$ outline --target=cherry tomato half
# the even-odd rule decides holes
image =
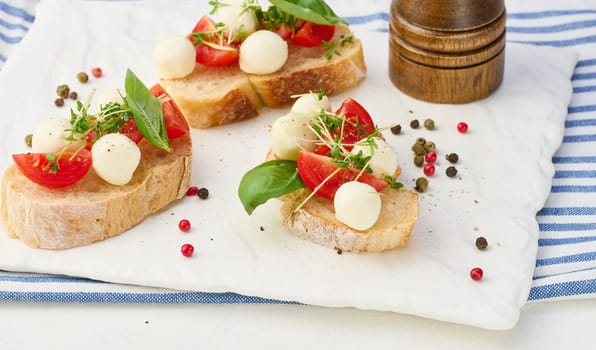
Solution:
[[[19,171],[31,181],[48,188],[62,188],[73,184],[79,181],[87,174],[90,169],[92,164],[91,154],[88,150],[83,150],[74,155],[70,152],[66,152],[57,160],[57,164],[53,166],[48,159],[46,153],[37,153],[15,154],[12,157]],[[55,171],[52,171],[53,167]]]
[[[184,116],[177,106],[160,84],[155,84],[149,91],[156,97],[160,98],[162,102],[162,111],[164,115],[164,119],[167,133],[169,139],[174,139],[188,133],[189,131],[189,126]]]
[[[337,189],[345,182],[355,180],[361,170],[354,169],[343,168],[330,178],[327,178],[338,168],[338,164],[334,162],[328,157],[309,152],[301,151],[298,156],[297,163],[298,173],[305,185],[313,192],[321,183],[326,182],[315,192],[319,195],[333,201]],[[387,182],[368,173],[364,173],[356,180],[370,185],[378,191],[382,190],[387,186]]]
[[[317,46],[321,45],[322,41],[330,41],[334,34],[335,30],[335,26],[331,25],[321,25],[310,22],[304,22],[304,24],[300,27],[291,40],[295,43],[302,46],[311,47]]]
[[[347,98],[335,113],[345,118],[343,129],[343,135],[341,128],[330,130],[330,133],[333,138],[339,137],[340,141],[347,150],[351,150],[354,144],[363,139],[375,131],[375,125],[372,118],[365,108],[352,98]],[[331,150],[325,143],[315,145],[314,153],[325,155]]]
[[[196,55],[196,62],[211,67],[217,67],[226,66],[238,62],[239,58],[238,43],[228,43],[225,37],[221,40],[217,37],[213,35],[211,36],[207,35],[206,40],[212,42],[217,39],[216,44],[229,48],[225,50],[215,48],[205,44],[195,45]],[[216,30],[215,22],[207,16],[202,16],[193,29],[193,32],[207,33]],[[194,43],[192,36],[189,36],[189,40]]]

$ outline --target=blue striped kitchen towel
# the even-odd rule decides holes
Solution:
[[[573,96],[568,112],[563,143],[553,160],[556,170],[550,195],[543,209],[536,214],[540,229],[539,246],[534,277],[528,301],[556,300],[566,298],[586,298],[596,296],[596,64],[596,3],[590,0],[555,0],[547,2],[512,0],[506,2],[508,11],[507,28],[507,41],[542,46],[567,47],[575,50],[581,55],[573,78]],[[187,292],[105,283],[86,279],[7,272],[0,271],[0,300],[54,302],[141,302],[164,303],[281,303],[285,302],[228,293]],[[37,0],[0,0],[0,68],[34,22]],[[355,30],[387,31],[389,0],[349,1],[329,1],[332,7],[341,9],[340,13],[349,21]]]

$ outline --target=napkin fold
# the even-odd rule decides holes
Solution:
[[[570,50],[538,47],[534,50],[508,43],[506,78],[502,88],[487,100],[467,106],[439,106],[414,101],[394,90],[386,76],[386,34],[388,1],[367,2],[366,8],[358,1],[351,7],[328,2],[348,19],[364,43],[370,70],[366,84],[350,92],[384,122],[408,121],[410,109],[419,117],[432,115],[445,128],[464,117],[479,134],[455,141],[445,132],[429,135],[444,145],[465,149],[474,142],[497,142],[483,137],[490,129],[499,137],[503,131],[516,142],[534,140],[526,155],[537,162],[527,165],[517,158],[505,165],[522,175],[511,190],[530,194],[518,217],[480,193],[483,184],[467,177],[458,195],[446,190],[422,198],[421,219],[409,248],[372,257],[330,256],[327,251],[295,239],[275,223],[276,208],[271,204],[249,219],[240,219],[238,224],[226,223],[227,216],[213,208],[229,206],[236,199],[228,187],[234,187],[241,172],[260,161],[268,145],[253,138],[241,141],[247,152],[242,158],[254,164],[228,164],[222,154],[204,154],[212,150],[213,133],[220,135],[267,134],[266,126],[278,113],[266,113],[254,121],[213,131],[195,131],[200,144],[195,150],[206,164],[212,164],[215,174],[195,173],[195,182],[210,183],[216,195],[200,209],[183,204],[120,237],[90,247],[64,252],[37,252],[8,239],[0,239],[0,265],[1,269],[82,276],[86,279],[0,273],[0,300],[72,301],[76,301],[177,302],[273,302],[283,300],[331,306],[348,306],[401,312],[493,329],[512,328],[526,299],[541,300],[568,295],[584,295],[592,288],[587,278],[583,288],[562,292],[558,283],[581,285],[575,273],[591,273],[585,266],[573,272],[552,273],[549,267],[569,266],[558,255],[542,258],[541,254],[561,254],[561,248],[578,245],[553,245],[538,239],[538,228],[543,236],[551,218],[556,225],[565,215],[590,217],[590,204],[566,211],[561,204],[546,207],[538,215],[539,227],[533,214],[545,204],[551,183],[570,176],[555,172],[551,158],[560,143],[579,145],[578,136],[562,134],[574,128],[590,126],[590,122],[563,123],[572,89],[569,81],[577,56]],[[173,12],[165,2],[153,2],[142,7],[128,3],[105,3],[44,0],[37,9],[38,18],[22,45],[17,46],[0,77],[1,102],[14,110],[23,99],[10,94],[5,87],[23,79],[38,79],[51,88],[35,87],[35,93],[49,102],[53,85],[79,68],[99,63],[114,75],[98,83],[98,88],[121,86],[120,73],[130,64],[147,82],[155,79],[148,53],[153,39],[166,32],[184,32],[200,14],[209,12],[205,5],[181,1]],[[200,258],[190,262],[171,254],[184,239],[150,227],[167,228],[178,217],[204,210],[196,218],[204,229],[192,236],[200,245]],[[32,122],[52,110],[46,106],[26,106],[30,122],[11,123],[9,131],[0,131],[3,153],[0,157],[2,171],[8,163],[7,155],[20,148],[13,135],[25,134]],[[42,45],[63,58],[61,51],[81,53],[69,58],[70,66],[56,65],[52,72],[39,68],[22,76],[23,68],[33,61],[30,55]],[[551,12],[518,13],[517,32],[508,33],[510,41],[531,42],[540,46],[574,46],[570,45],[540,45],[540,31],[526,33],[538,16],[552,16]],[[474,170],[479,153],[468,151],[468,176],[489,176],[500,171],[487,161]],[[469,202],[459,215],[470,214],[473,220],[455,224],[446,215],[445,201]],[[469,248],[478,227],[497,245],[483,256]],[[471,284],[466,272],[475,263],[494,273],[481,284]],[[79,22],[84,42],[55,20],[58,15]],[[127,23],[113,26],[100,36],[102,14],[116,14],[113,23]],[[119,55],[105,52],[112,38],[124,32]],[[487,209],[502,209],[507,215],[494,215],[504,223],[485,216]],[[502,142],[492,145],[489,161],[502,160],[491,156],[503,151]],[[523,181],[522,168],[536,175],[531,184]],[[408,149],[409,139],[391,140],[400,149]],[[416,175],[403,163],[407,179]],[[215,183],[214,176],[230,180],[226,184]],[[169,289],[131,287],[128,283]],[[442,218],[440,230],[430,218]],[[589,69],[593,62],[588,59],[579,62]],[[255,232],[265,222],[267,234]],[[118,284],[94,282],[86,278],[122,283]],[[169,18],[172,25],[159,24],[160,19]],[[199,292],[180,292],[170,288],[194,290]],[[452,184],[437,181],[445,190]],[[144,252],[131,251],[130,246],[140,247]],[[106,264],[105,255],[117,257]],[[580,115],[590,107],[576,108]],[[481,205],[469,207],[476,199]],[[454,250],[463,256],[453,258]],[[345,95],[333,99],[337,104]],[[57,43],[47,38],[62,38]],[[579,179],[589,179],[587,172]],[[157,24],[148,29],[146,23]],[[509,8],[510,17],[517,17]]]

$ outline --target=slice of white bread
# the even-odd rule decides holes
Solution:
[[[18,238],[29,246],[48,249],[66,249],[86,245],[118,235],[140,222],[149,215],[159,211],[175,200],[184,196],[189,184],[192,162],[192,145],[190,133],[170,141],[173,151],[169,153],[159,149],[144,140],[139,143],[141,151],[141,161],[132,179],[128,184],[121,186],[112,185],[99,178],[92,169],[79,183],[60,189],[48,189],[35,184],[22,175],[14,165],[8,168],[3,176],[1,188],[1,214],[4,225],[9,235],[14,238]]]
[[[289,56],[285,65],[275,73],[262,75],[246,74],[239,69],[238,64],[227,67],[211,68],[197,64],[194,71],[189,76],[179,79],[161,79],[160,83],[181,110],[192,128],[207,128],[255,117],[262,105],[275,108],[288,106],[293,100],[291,96],[311,91],[323,90],[329,95],[344,91],[354,86],[365,77],[366,69],[361,41],[357,39],[346,25],[337,24],[334,36],[330,41],[339,54],[333,54],[330,60],[326,56],[327,48],[323,46],[313,47],[304,47],[288,42]],[[345,40],[342,46],[342,38],[351,37],[351,40]]]
[[[332,201],[315,195],[306,202],[303,206],[296,210],[310,192],[304,189],[292,193],[281,198],[283,204],[281,208],[283,224],[295,235],[309,241],[345,252],[379,252],[404,246],[408,241],[418,217],[418,194],[401,187],[401,189],[386,189],[381,193],[382,207],[379,218],[373,227],[365,231],[358,231],[340,222],[336,218]]]

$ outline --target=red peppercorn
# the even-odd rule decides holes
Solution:
[[[482,280],[483,276],[483,271],[481,268],[477,267],[470,269],[470,276],[474,281],[478,281]]]
[[[193,245],[186,243],[181,246],[181,252],[183,256],[188,257],[192,256],[194,252],[194,248]]]
[[[198,194],[199,190],[200,189],[196,186],[192,186],[187,190],[186,195],[189,196],[196,196]]]
[[[432,176],[435,172],[435,168],[434,164],[430,163],[432,164],[426,164],[423,169],[424,174],[427,176]]]
[[[179,229],[183,232],[187,232],[191,229],[191,225],[190,221],[186,219],[181,219],[183,220],[180,220],[178,225]]]
[[[427,153],[426,153],[425,157],[425,161],[428,163],[433,163],[437,160],[437,156],[436,152],[431,151]]]
[[[468,124],[464,122],[459,122],[457,125],[457,130],[461,133],[466,133],[468,130]]]
[[[101,77],[103,74],[102,69],[99,67],[95,67],[93,68],[92,68],[91,72],[94,77],[97,78]]]

